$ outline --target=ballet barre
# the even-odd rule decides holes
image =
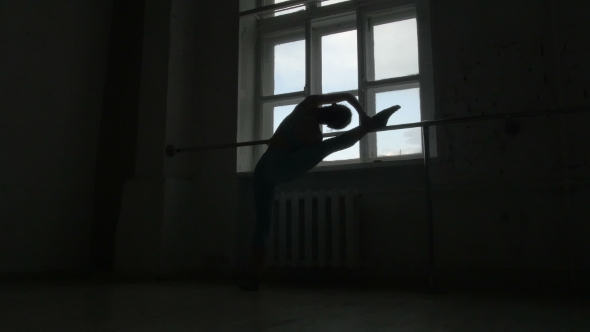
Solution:
[[[378,132],[421,127],[423,128],[435,126],[466,122],[481,121],[499,119],[507,119],[514,118],[564,114],[585,112],[590,111],[590,107],[575,107],[573,108],[568,108],[552,110],[541,110],[518,112],[503,114],[484,114],[476,116],[463,117],[432,120],[396,125],[392,125],[373,131]],[[183,148],[178,148],[173,145],[167,145],[165,152],[167,156],[172,157],[178,153],[203,151],[207,150],[233,148],[258,145],[268,144],[270,140],[259,140],[255,141],[247,141],[245,142],[195,146]],[[322,135],[326,137],[338,136],[341,132],[335,132]]]

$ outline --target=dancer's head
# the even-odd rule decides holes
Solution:
[[[331,104],[333,105],[323,107],[320,109],[321,113],[322,123],[326,124],[329,128],[339,130],[347,127],[351,123],[352,113],[350,109],[347,106],[338,104]]]

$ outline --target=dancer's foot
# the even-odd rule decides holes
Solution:
[[[371,118],[372,120],[370,127],[371,131],[377,130],[382,128],[386,126],[389,119],[391,115],[401,108],[399,105],[396,105],[381,111]]]
[[[250,278],[245,282],[239,285],[238,288],[245,291],[258,291],[259,289],[259,282],[257,278]]]

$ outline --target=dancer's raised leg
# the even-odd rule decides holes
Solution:
[[[386,126],[389,118],[395,112],[401,108],[398,105],[384,110],[372,117],[370,121],[363,124],[341,134],[333,138],[327,139],[319,143],[302,148],[291,154],[282,162],[275,175],[278,183],[288,182],[302,175],[313,168],[332,153],[346,149],[351,147],[361,139],[368,133],[377,130]]]

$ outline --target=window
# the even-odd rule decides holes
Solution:
[[[326,6],[342,2],[349,1],[351,0],[327,0],[325,1],[319,2],[319,5],[322,6]]]
[[[268,18],[271,17],[275,17],[290,14],[296,12],[303,11],[306,9],[305,5],[295,5],[297,6],[292,6],[282,9],[276,11],[266,15],[264,17]],[[289,1],[290,0],[270,0],[268,1],[264,1],[265,5],[276,4],[277,4]]]
[[[254,24],[257,44],[250,46],[252,61],[255,65],[256,83],[247,86],[243,78],[240,83],[241,99],[247,100],[246,94],[250,94],[252,112],[243,111],[240,104],[239,128],[243,127],[242,122],[253,124],[250,135],[238,135],[239,140],[269,139],[280,123],[307,95],[337,92],[348,92],[354,94],[370,116],[397,103],[403,108],[390,118],[388,125],[417,122],[433,118],[432,76],[428,27],[428,9],[426,0],[384,1],[374,0],[368,1],[330,0],[313,2],[258,16]],[[379,160],[383,161],[418,158],[422,158],[422,138],[421,127],[400,130],[372,133],[350,148],[328,156],[320,165],[345,164],[360,164]],[[252,150],[251,159],[258,160],[267,146],[260,146]],[[335,131],[323,126],[324,140],[337,135],[341,131]],[[352,106],[348,105],[353,113],[352,123],[345,131],[359,125],[358,116]],[[241,50],[248,46],[242,37]],[[264,5],[274,4],[273,0],[264,0]],[[241,64],[247,54],[241,51]],[[256,120],[247,121],[248,116]],[[287,0],[274,0],[279,3]]]

